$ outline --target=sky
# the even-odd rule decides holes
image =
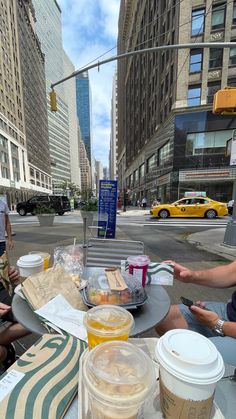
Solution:
[[[62,12],[62,28],[63,46],[66,52],[76,69],[78,69],[88,64],[99,56],[112,48],[115,48],[99,60],[101,60],[116,55],[117,33],[118,33],[118,20],[120,0],[57,0]],[[116,60],[114,62],[101,66],[99,70],[95,69],[89,71],[89,75],[92,98],[92,121],[93,143],[93,149],[96,160],[100,160],[104,166],[108,166],[111,127],[110,120],[112,89],[112,81],[114,73],[116,69]]]

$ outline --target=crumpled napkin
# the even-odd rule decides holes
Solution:
[[[86,329],[83,324],[85,312],[73,308],[63,296],[59,294],[39,309],[34,312],[69,334],[74,336],[82,340],[87,341],[87,333]]]

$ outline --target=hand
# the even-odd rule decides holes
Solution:
[[[212,311],[207,311],[202,308],[192,305],[190,309],[191,311],[195,316],[199,322],[212,329],[216,324],[217,320],[219,320],[219,315]]]
[[[182,265],[178,264],[175,262],[171,260],[168,260],[163,262],[164,263],[168,263],[174,265],[174,278],[182,282],[191,282],[193,278],[193,271],[187,268]]]
[[[20,276],[19,272],[14,266],[10,266],[8,272],[9,274],[9,278],[12,283],[13,283],[17,282],[20,278]]]
[[[0,304],[0,317],[1,317],[8,313],[11,309],[11,307],[5,304],[1,303]]]
[[[14,246],[13,240],[12,239],[8,239],[8,246],[9,250],[12,250]]]

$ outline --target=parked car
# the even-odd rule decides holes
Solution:
[[[231,216],[233,213],[234,200],[230,200],[227,205],[228,209],[228,212]]]
[[[18,203],[16,209],[19,214],[19,215],[24,216],[28,213],[30,213],[34,215],[36,207],[39,206],[47,206],[54,209],[56,214],[61,215],[63,215],[66,211],[70,211],[70,202],[68,198],[64,196],[48,195],[41,195],[37,196],[34,196],[27,201]]]
[[[164,218],[173,217],[205,217],[209,219],[213,219],[217,216],[224,216],[228,214],[227,203],[218,202],[206,197],[194,197],[192,198],[184,198],[177,201],[171,204],[163,204],[157,205],[151,208],[150,213],[153,218],[156,217]]]

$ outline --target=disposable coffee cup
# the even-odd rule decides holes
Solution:
[[[166,419],[183,419],[191,417],[191,412],[195,411],[195,417],[204,417],[204,419],[210,418],[216,384],[222,377],[224,373],[224,363],[221,355],[217,350],[214,344],[207,338],[195,332],[182,329],[176,329],[168,332],[160,338],[156,347],[156,357],[160,364],[160,397],[162,413]]]
[[[141,283],[143,287],[145,287],[146,281],[147,272],[150,261],[149,257],[145,255],[139,255],[137,256],[129,256],[127,259],[129,266],[129,272],[130,274],[135,276]]]
[[[128,340],[130,332],[134,324],[134,320],[132,314],[128,311],[121,307],[113,305],[99,305],[87,311],[84,317],[84,324],[87,330],[88,342],[89,351],[97,345],[107,341],[116,340]]]
[[[20,257],[17,262],[17,266],[18,266],[20,272],[20,276],[25,278],[29,276],[40,272],[43,271],[44,267],[44,263],[43,259],[40,255],[36,254],[29,254]]]
[[[44,270],[48,269],[49,268],[50,254],[45,252],[37,251],[31,251],[33,252],[29,252],[29,254],[35,254],[39,255],[43,258],[44,266]]]
[[[155,368],[150,358],[138,347],[127,342],[117,341],[112,341],[96,346],[93,350],[88,353],[83,364],[83,380],[89,397],[89,408],[92,419],[134,419],[143,418],[143,412],[146,401],[151,397],[156,386]]]

